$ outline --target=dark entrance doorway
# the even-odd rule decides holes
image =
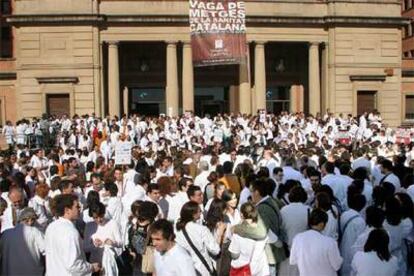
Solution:
[[[47,113],[51,115],[60,116],[65,114],[70,115],[70,99],[69,94],[48,94],[46,98],[46,109]]]
[[[202,116],[206,114],[215,115],[218,113],[224,113],[229,111],[228,95],[229,91],[229,87],[199,87],[195,89],[195,103],[194,101],[195,109],[195,114]]]
[[[165,90],[162,88],[132,88],[128,90],[130,94],[129,97],[129,112],[144,115],[148,115],[157,116],[161,113],[165,113]]]
[[[365,112],[370,112],[376,109],[376,97],[377,91],[358,91],[357,94],[357,115],[361,115]]]

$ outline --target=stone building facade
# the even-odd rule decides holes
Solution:
[[[401,17],[401,0],[246,0],[246,17],[249,61],[245,66],[234,65],[193,68],[192,64],[188,18],[189,1],[173,0],[155,1],[133,0],[14,0],[13,15],[7,18],[6,23],[14,27],[15,80],[11,74],[8,79],[0,78],[0,102],[6,81],[14,88],[16,118],[39,116],[42,112],[57,113],[82,114],[95,112],[99,116],[138,112],[136,113],[176,115],[190,110],[200,114],[222,112],[235,112],[250,113],[265,108],[276,113],[283,110],[315,113],[327,111],[356,115],[377,108],[389,124],[395,126],[403,122],[405,101],[402,92],[402,43],[401,30],[410,20]]]
[[[402,38],[403,38],[402,45],[402,81],[403,107],[403,122],[410,125],[414,124],[414,0],[402,0],[402,16],[410,21],[404,27],[403,25]]]

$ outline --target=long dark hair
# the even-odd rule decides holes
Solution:
[[[210,231],[213,232],[219,222],[224,222],[225,218],[225,217],[224,213],[226,208],[226,204],[224,200],[218,199],[214,199],[212,202],[205,218],[205,224]]]
[[[380,260],[385,261],[389,261],[391,257],[388,247],[389,243],[389,237],[386,231],[382,229],[375,229],[370,232],[370,233],[366,243],[365,244],[364,248],[364,252],[368,252],[375,251]]]
[[[176,227],[178,231],[183,230],[188,222],[190,222],[194,220],[194,215],[198,212],[200,208],[198,204],[196,202],[190,201],[186,203],[185,203],[182,208],[180,214],[180,218],[178,222],[177,223]]]

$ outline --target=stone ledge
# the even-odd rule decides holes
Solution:
[[[36,80],[37,80],[39,84],[45,84],[62,83],[77,83],[79,82],[79,78],[77,77],[37,77]]]
[[[122,23],[149,24],[178,23],[186,25],[189,21],[188,15],[79,15],[63,14],[61,15],[15,15],[7,17],[7,22],[13,25],[26,25],[43,24],[47,25],[58,24],[70,24],[74,25],[95,24]],[[276,24],[299,25],[362,25],[376,25],[401,26],[409,24],[410,19],[399,17],[374,17],[330,16],[321,17],[271,16],[248,16],[245,22],[253,24],[266,24],[271,25]]]
[[[386,79],[386,75],[351,75],[350,78],[351,81],[380,81],[384,82]]]

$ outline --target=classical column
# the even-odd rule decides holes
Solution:
[[[292,113],[294,113],[298,111],[297,104],[297,85],[291,85],[290,90],[290,102],[289,111]]]
[[[249,43],[247,43],[247,59],[245,63],[241,63],[239,66],[239,109],[240,113],[245,114],[249,114],[252,112],[251,103],[251,95],[250,74],[250,70]]]
[[[238,104],[237,99],[238,87],[233,85],[229,87],[229,111],[234,113],[238,111]]]
[[[309,46],[309,110],[310,114],[315,115],[321,111],[320,108],[321,95],[320,84],[320,79],[319,56],[319,42],[311,42]]]
[[[128,115],[129,113],[129,91],[128,87],[124,87],[123,92],[123,113]]]
[[[328,64],[328,46],[325,42],[321,50],[321,112],[324,114],[329,107],[329,97],[328,88],[329,84],[328,79],[328,71],[329,69]]]
[[[183,100],[183,111],[194,111],[194,81],[193,72],[192,53],[191,44],[188,42],[183,42],[183,71],[182,78]]]
[[[166,49],[166,65],[167,69],[166,76],[167,76],[166,81],[166,114],[169,116],[174,116],[178,115],[179,98],[178,89],[178,83],[177,60],[177,43],[168,41]]]
[[[255,49],[255,80],[256,110],[251,111],[255,114],[259,109],[266,109],[266,86],[265,53],[264,42],[256,42]]]
[[[112,116],[116,115],[119,116],[120,114],[120,94],[119,71],[119,62],[118,45],[118,41],[112,41],[108,43],[108,95],[109,111],[109,115]]]

